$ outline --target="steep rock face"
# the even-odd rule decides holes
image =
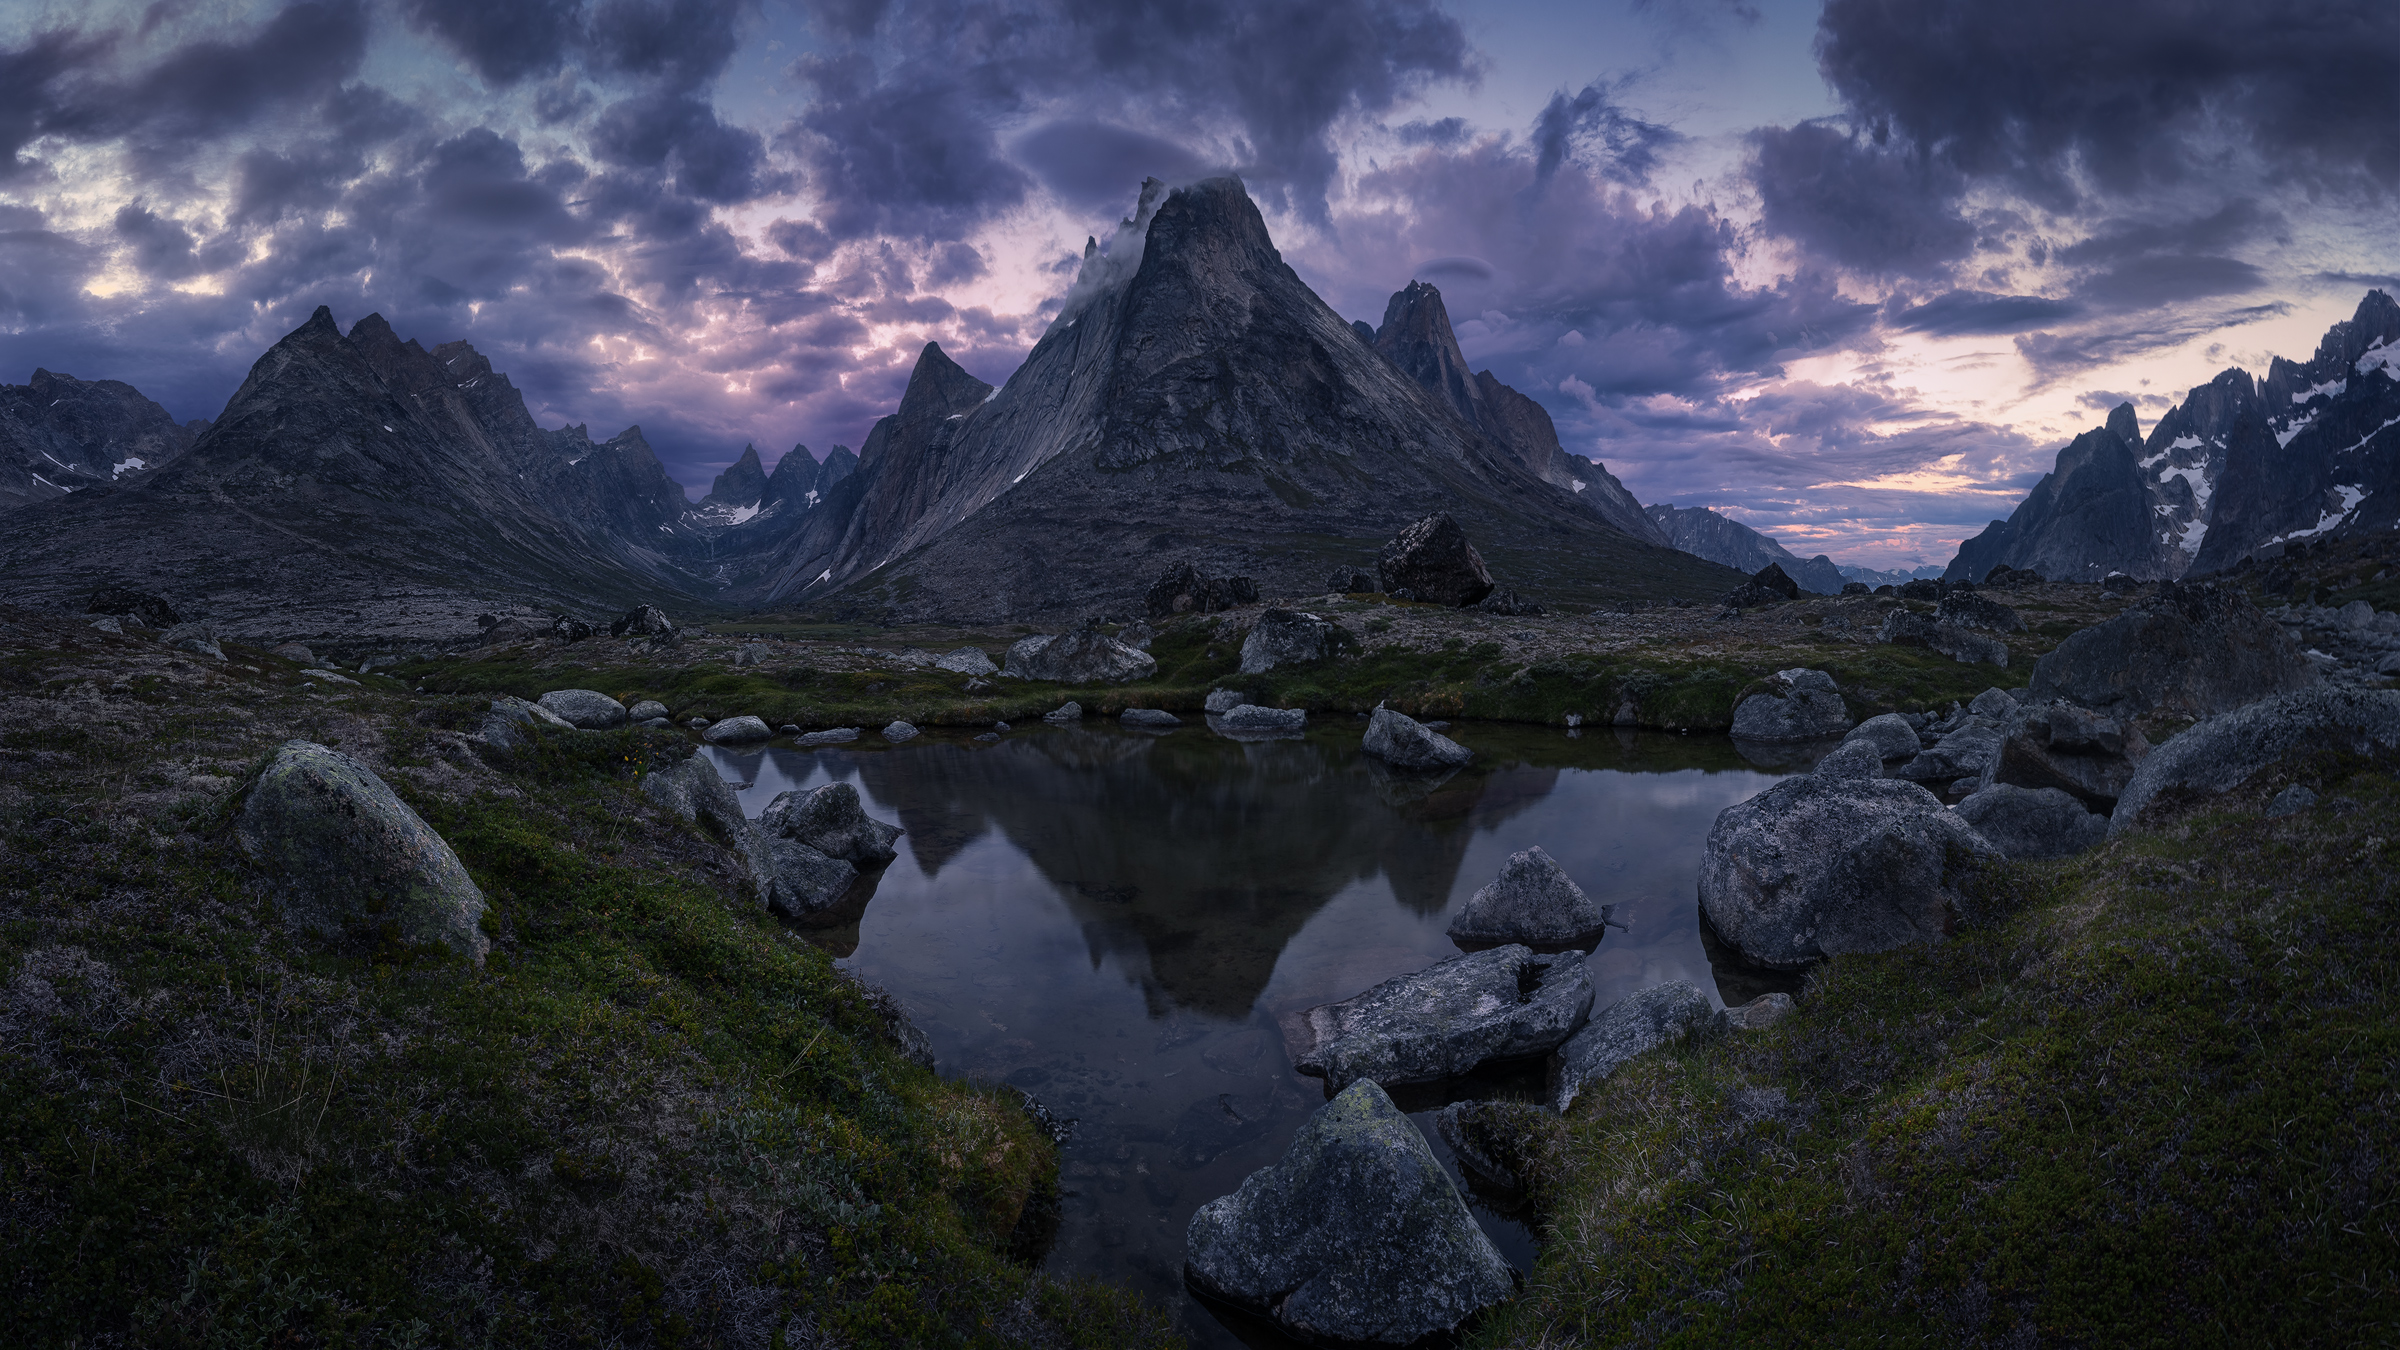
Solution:
[[[1646,513],[1671,547],[1751,574],[1776,564],[1805,591],[1838,596],[1847,578],[1826,554],[1802,561],[1773,538],[1706,508],[1679,508],[1667,503],[1646,507]]]
[[[673,604],[689,580],[668,562],[572,512],[577,469],[533,423],[516,394],[456,348],[448,359],[398,339],[373,315],[345,336],[323,308],[263,355],[217,421],[187,452],[138,485],[87,500],[79,493],[20,517],[0,546],[0,562],[24,596],[42,604],[79,599],[101,579],[166,596],[183,610],[200,609],[223,636],[283,640],[472,633],[474,614],[507,595],[561,607],[605,611],[650,598]]]
[[[1166,194],[1154,183],[1104,251],[1094,242],[1058,320],[996,396],[928,351],[884,443],[862,454],[860,471],[835,490],[842,537],[813,524],[762,583],[736,594],[755,603],[824,603],[839,613],[972,619],[1139,612],[1143,589],[1169,561],[1256,578],[1264,595],[1318,594],[1329,565],[1359,563],[1402,526],[1435,510],[1451,511],[1509,584],[1544,599],[1714,593],[1739,581],[1729,572],[1629,537],[1526,469],[1514,451],[1472,427],[1366,344],[1283,264],[1239,181],[1221,178]],[[873,471],[885,451],[918,473]]]
[[[764,495],[767,476],[754,445],[745,444],[743,453],[735,463],[714,479],[703,503],[714,503],[735,509],[756,505]]]
[[[133,386],[114,380],[87,381],[37,368],[26,385],[0,385],[0,513],[96,486],[134,482],[182,454],[208,425],[204,419],[178,426],[164,408],[141,395]]]
[[[2131,443],[2130,418],[2078,439],[2009,519],[1964,542],[1945,576],[1978,581],[1998,563],[2030,568],[2056,580],[2096,580],[2112,569],[2145,580],[2207,574],[2230,566],[2261,547],[2299,538],[2400,526],[2400,305],[2380,290],[2368,292],[2351,319],[2333,325],[2309,362],[2274,359],[2263,381],[2238,368],[2222,372],[2163,416],[2134,454],[2130,474],[2118,451]]]
[[[1527,470],[1551,485],[1576,494],[1581,504],[1632,537],[1655,544],[1667,543],[1629,491],[1597,461],[1568,455],[1561,446],[1552,418],[1538,402],[1503,383],[1488,369],[1471,375],[1437,287],[1414,280],[1389,300],[1382,327],[1374,331],[1372,346],[1468,426],[1478,429],[1516,454]]]

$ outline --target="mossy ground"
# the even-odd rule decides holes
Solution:
[[[1157,1313],[1115,1289],[1043,1278],[1023,1264],[1055,1180],[1056,1152],[1012,1091],[942,1081],[897,1053],[875,999],[743,895],[724,848],[642,803],[637,777],[682,740],[637,732],[560,734],[495,770],[451,734],[480,704],[400,699],[368,689],[305,693],[271,657],[237,648],[224,668],[74,637],[10,655],[0,763],[0,1253],[11,1345],[1140,1345],[1168,1340]],[[288,734],[334,743],[367,759],[454,847],[488,897],[492,954],[481,969],[363,932],[334,945],[290,935],[228,836],[243,769]],[[39,622],[13,612],[20,641]]]
[[[1578,1104],[1564,1125],[1527,1131],[1549,1242],[1524,1296],[1478,1332],[1482,1345],[2388,1345],[2400,1340],[2400,1177],[2391,1122],[2400,1100],[2400,945],[2400,788],[2390,764],[2328,758],[2290,765],[2169,829],[2126,837],[2066,863],[2016,866],[1988,879],[1992,919],[1940,947],[1829,961],[1812,974],[1798,1013],[1766,1032],[1697,1040],[1631,1064]],[[2267,820],[2262,800],[2295,780],[2326,798],[2311,812]]]

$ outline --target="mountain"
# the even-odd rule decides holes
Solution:
[[[1577,494],[1582,504],[1627,535],[1655,544],[1672,546],[1630,492],[1596,460],[1565,453],[1550,415],[1538,402],[1498,380],[1489,369],[1470,375],[1437,287],[1414,280],[1389,299],[1382,326],[1372,331],[1371,345],[1469,426],[1481,430],[1514,452],[1527,469],[1549,484]],[[1354,324],[1354,331],[1367,338],[1364,324]]]
[[[1227,177],[1168,192],[1152,181],[1105,251],[1093,239],[1060,314],[1020,368],[996,391],[927,345],[896,412],[876,425],[852,473],[764,577],[732,595],[755,606],[813,604],[860,616],[988,621],[1138,611],[1141,594],[1167,565],[1188,560],[1211,572],[1252,575],[1268,595],[1317,594],[1332,568],[1364,566],[1399,528],[1438,509],[1452,513],[1505,582],[1545,601],[1716,594],[1738,582],[1734,573],[1629,534],[1529,467],[1517,449],[1467,420],[1330,309],[1281,260],[1241,183]]]
[[[1885,571],[1854,565],[1840,565],[1838,571],[1845,581],[1858,581],[1870,586],[1897,585],[1916,579],[1935,579],[1944,575],[1945,567],[1938,565],[1929,565],[1911,569]]]
[[[131,487],[73,493],[13,518],[0,557],[15,590],[32,602],[73,607],[104,583],[152,591],[217,623],[224,635],[270,638],[412,639],[474,631],[473,615],[505,597],[598,615],[639,602],[686,602],[700,583],[671,556],[683,499],[635,428],[597,447],[577,428],[548,433],[535,425],[516,390],[463,342],[427,351],[372,314],[343,334],[322,307],[262,356],[217,420],[182,454]]]
[[[2143,579],[2207,574],[2231,566],[2260,547],[2288,540],[2400,525],[2400,305],[2379,289],[2368,292],[2351,319],[2334,324],[2306,364],[2274,358],[2263,381],[2236,367],[2191,390],[2142,440],[2130,405],[2115,409],[2104,426],[2076,438],[2011,516],[1963,543],[1945,576],[1978,580],[2000,562],[2058,579],[2096,580],[2115,570]]]
[[[1802,561],[1774,539],[1706,508],[1679,508],[1666,504],[1646,507],[1647,515],[1673,548],[1752,574],[1777,563],[1804,591],[1830,595],[1839,594],[1847,577],[1825,554]]]
[[[163,407],[141,395],[133,386],[114,380],[87,381],[37,368],[27,385],[0,385],[0,514],[95,486],[136,481],[184,453],[208,424],[204,418],[179,426]]]

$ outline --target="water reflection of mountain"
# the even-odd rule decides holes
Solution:
[[[1237,742],[1182,733],[1158,738],[1107,731],[1057,728],[983,747],[944,745],[856,757],[863,782],[877,799],[895,804],[919,866],[932,875],[995,826],[1029,856],[1080,920],[1094,963],[1110,952],[1149,972],[1143,983],[1154,1013],[1173,1006],[1231,1019],[1247,1016],[1287,940],[1339,890],[1381,876],[1403,904],[1428,915],[1445,906],[1472,835],[1544,799],[1556,785],[1556,768],[1481,764],[1435,784],[1393,778],[1372,761],[1307,741]]]

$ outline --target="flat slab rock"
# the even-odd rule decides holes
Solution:
[[[1305,730],[1307,720],[1305,709],[1280,709],[1248,704],[1238,704],[1216,715],[1215,725],[1221,730],[1241,732],[1280,732]]]
[[[538,700],[541,706],[575,727],[588,730],[605,730],[625,726],[630,720],[628,709],[614,699],[595,691],[578,689],[548,691]]]
[[[1483,1232],[1421,1133],[1374,1081],[1362,1079],[1329,1101],[1301,1127],[1285,1157],[1248,1177],[1237,1191],[1200,1207],[1187,1228],[1187,1276],[1200,1290],[1265,1316],[1295,1338],[1311,1343],[1406,1346],[1453,1330],[1481,1311],[1514,1296],[1515,1274]]]
[[[1831,955],[1877,952],[1911,944],[1937,942],[1969,915],[1971,903],[1963,888],[1980,867],[2001,855],[1923,786],[1891,779],[1827,778],[1812,775],[1787,779],[1719,813],[1705,847],[1699,883],[1701,908],[1721,938],[1755,964],[1788,970]]]
[[[1362,743],[1363,753],[1398,768],[1420,770],[1446,770],[1461,767],[1472,759],[1472,752],[1407,716],[1389,708],[1378,707],[1373,713]]]
[[[1639,991],[1595,1015],[1554,1053],[1549,1070],[1549,1094],[1553,1108],[1563,1114],[1586,1088],[1601,1081],[1638,1056],[1708,1024],[1718,1016],[1708,997],[1688,982],[1674,982]]]
[[[395,926],[404,942],[442,944],[480,964],[490,945],[480,926],[486,902],[449,845],[371,770],[348,754],[297,738],[283,743],[249,790],[234,826],[239,847],[276,883],[286,917],[294,926],[331,936],[355,927]]]
[[[1547,1053],[1574,1032],[1588,1013],[1594,995],[1580,950],[1540,956],[1523,945],[1512,944],[1443,960],[1426,969],[1389,980],[1353,998],[1287,1015],[1283,1026],[1296,1069],[1325,1077],[1330,1088],[1340,1089],[1363,1077],[1392,1085],[1435,1081],[1463,1074],[1488,1061]]]

